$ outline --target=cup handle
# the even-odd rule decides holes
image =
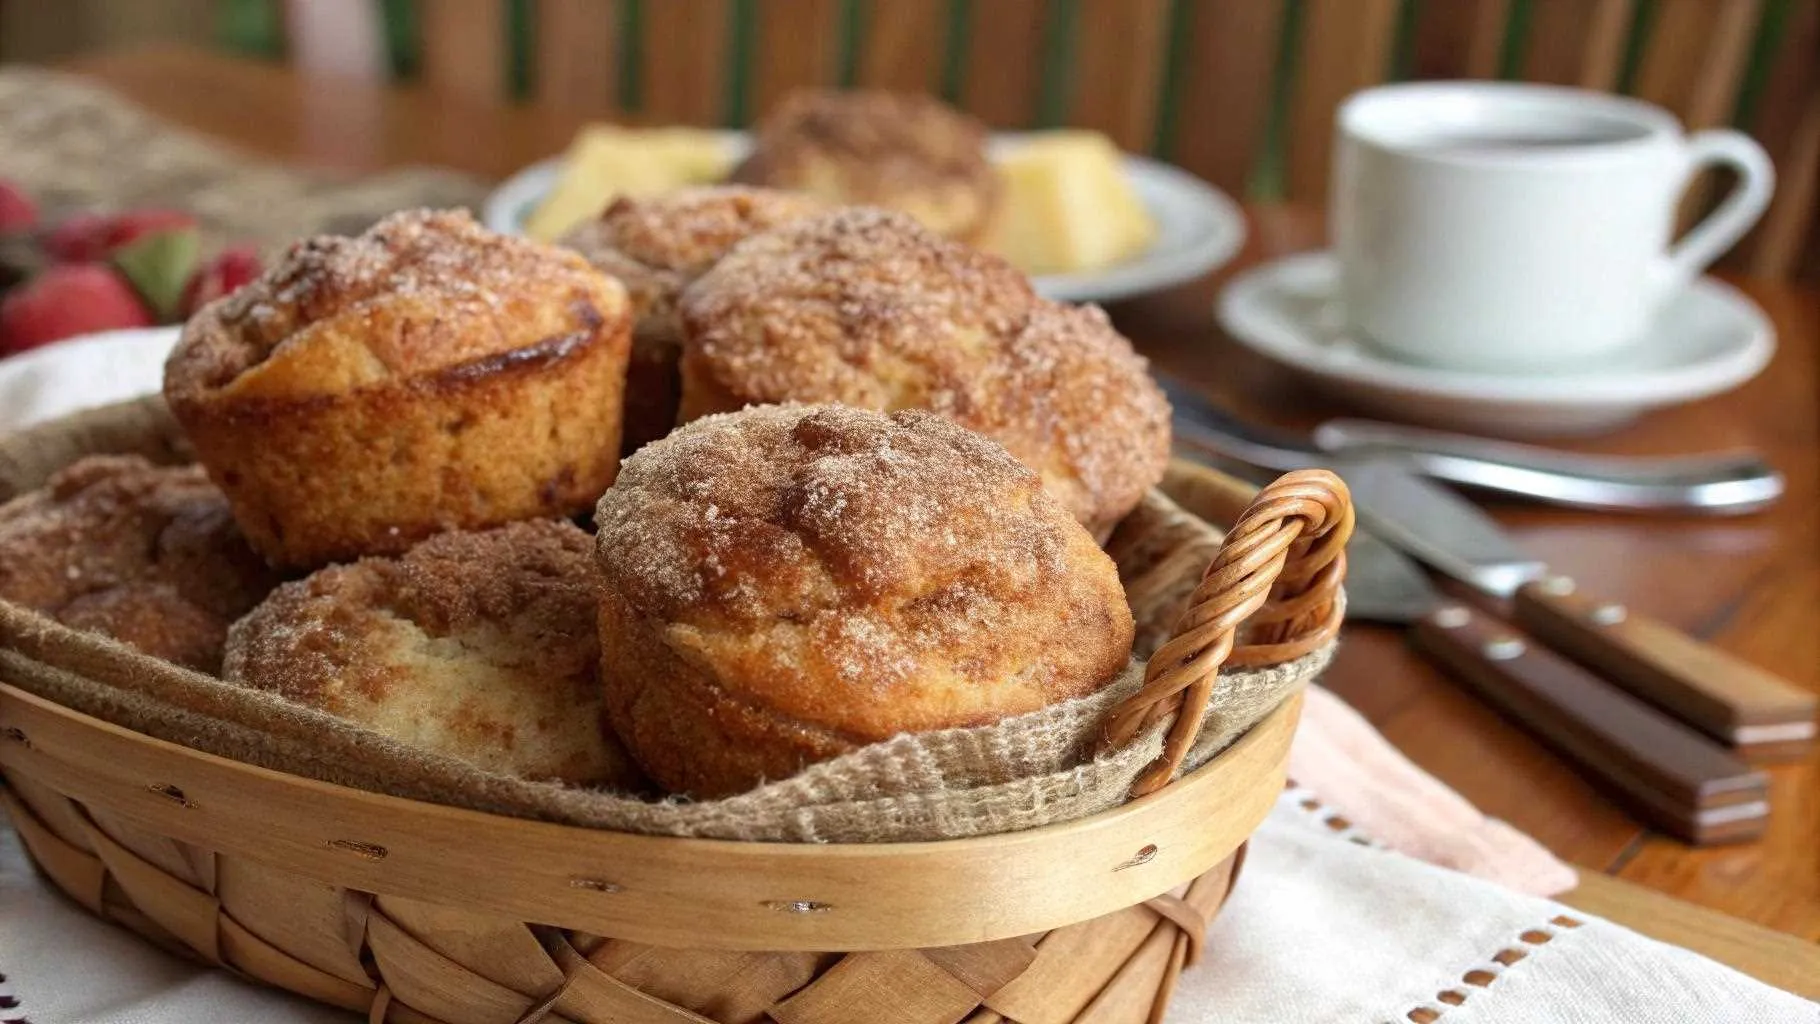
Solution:
[[[1696,133],[1689,138],[1684,152],[1688,157],[1681,190],[1701,171],[1712,166],[1729,166],[1739,173],[1739,181],[1717,208],[1695,225],[1671,248],[1663,262],[1657,290],[1664,296],[1684,286],[1732,246],[1755,224],[1769,204],[1775,185],[1774,165],[1765,150],[1749,136],[1735,130],[1710,130]]]

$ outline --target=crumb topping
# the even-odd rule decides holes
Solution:
[[[1063,503],[1093,530],[1111,527],[1161,475],[1169,452],[1169,407],[1142,360],[1097,307],[1077,308],[1038,298],[1022,275],[1000,258],[942,239],[905,215],[872,208],[849,208],[787,225],[743,241],[683,295],[685,380],[727,395],[732,402],[834,402],[879,410],[928,409],[996,439],[1043,476]]]
[[[389,215],[359,237],[321,236],[297,243],[256,281],[201,310],[190,320],[166,367],[166,395],[189,397],[232,385],[282,362],[287,367],[268,371],[288,390],[346,388],[392,377],[429,373],[585,330],[625,313],[624,289],[569,251],[487,231],[464,211],[415,210]]]

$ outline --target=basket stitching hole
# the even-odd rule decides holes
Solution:
[[[175,785],[167,783],[151,783],[146,788],[151,792],[164,797],[181,807],[190,808],[196,806],[185,794],[181,788]]]
[[[1158,853],[1158,848],[1155,843],[1146,845],[1137,851],[1135,855],[1128,860],[1116,866],[1114,872],[1121,871],[1146,864],[1152,861]]]
[[[1498,973],[1483,969],[1476,969],[1466,973],[1462,978],[1463,983],[1477,987],[1488,987],[1496,978]]]
[[[1549,922],[1558,926],[1571,929],[1580,927],[1583,922],[1568,915],[1557,915]]]
[[[1437,997],[1440,1001],[1446,1003],[1451,1006],[1458,1006],[1463,1004],[1467,998],[1467,994],[1456,990],[1446,990],[1438,994]]]
[[[1412,1008],[1406,1015],[1408,1020],[1416,1024],[1432,1024],[1440,1018],[1442,1012],[1431,1007],[1423,1007]]]
[[[327,844],[328,848],[349,852],[366,859],[375,861],[382,860],[387,856],[389,851],[382,845],[346,839],[329,840]]]

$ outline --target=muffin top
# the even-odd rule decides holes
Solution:
[[[363,724],[402,742],[459,758],[504,774],[585,784],[631,785],[637,777],[615,742],[603,735],[600,721],[599,654],[589,535],[566,521],[526,521],[487,531],[441,533],[395,558],[370,558],[327,568],[280,588],[231,629],[223,677]]]
[[[997,180],[986,154],[986,125],[926,94],[855,90],[819,90],[791,93],[755,127],[752,153],[731,173],[733,181],[806,191],[840,202],[879,205],[899,209],[945,235],[958,238],[975,234],[984,226],[997,190]]]
[[[821,200],[802,194],[738,186],[712,186],[681,189],[650,198],[619,197],[597,218],[581,224],[564,237],[561,243],[580,252],[596,267],[624,283],[630,295],[639,337],[661,336],[673,340],[676,334],[675,300],[683,288],[705,272],[736,243],[753,234],[827,209]]]
[[[996,443],[925,412],[883,414],[839,406],[782,405],[706,417],[633,455],[599,505],[596,559],[607,585],[690,663],[706,667],[734,697],[863,741],[900,732],[985,723],[1094,691],[1126,666],[1134,626],[1113,564],[1081,527],[1043,489],[1037,477]]]
[[[1053,494],[1096,534],[1109,530],[1163,474],[1169,450],[1169,407],[1142,360],[1097,307],[1068,307],[1035,296],[1026,278],[1002,259],[938,237],[902,214],[871,208],[850,208],[791,223],[745,240],[683,294],[680,310],[685,329],[684,415],[704,411],[700,391],[719,407],[782,401],[833,402],[880,410],[926,408],[995,439],[1041,474]]]
[[[90,456],[55,474],[44,488],[0,506],[0,598],[31,608],[73,627],[104,633],[156,657],[210,673],[219,668],[228,625],[260,600],[279,579],[253,551],[232,520],[225,498],[198,466],[158,467],[137,456]]]
[[[390,215],[358,237],[321,236],[295,244],[257,280],[200,310],[188,323],[165,368],[165,394],[175,403],[215,396],[296,398],[335,393],[394,378],[479,372],[517,360],[556,355],[584,342],[594,327],[630,315],[624,288],[571,251],[486,231],[465,212],[417,210]]]

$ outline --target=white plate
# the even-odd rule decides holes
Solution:
[[[0,359],[0,434],[86,408],[125,400],[156,392],[161,389],[164,363],[180,332],[179,326],[109,331],[72,338]]]
[[[1245,237],[1245,223],[1239,207],[1227,195],[1180,169],[1147,158],[1126,154],[1123,165],[1130,183],[1158,227],[1158,237],[1149,249],[1129,261],[1096,271],[1033,277],[1038,292],[1053,299],[1078,302],[1108,302],[1191,281],[1226,263],[1239,249]],[[505,181],[488,197],[483,212],[484,224],[497,232],[521,235],[525,219],[552,187],[560,171],[560,156],[532,164]],[[736,160],[750,147],[746,132],[724,132],[730,157]],[[998,133],[991,142],[996,154],[1019,144],[1021,133]]]
[[[1774,351],[1774,329],[1761,310],[1745,296],[1721,282],[1702,277],[1666,303],[1645,338],[1626,350],[1567,366],[1552,374],[1485,373],[1414,364],[1381,351],[1349,333],[1336,293],[1337,266],[1330,253],[1318,252],[1272,261],[1233,278],[1216,304],[1219,323],[1235,340],[1305,375],[1338,398],[1381,416],[1494,435],[1524,437],[1586,435],[1612,429],[1651,409],[1688,402],[1732,389],[1762,371]]]

